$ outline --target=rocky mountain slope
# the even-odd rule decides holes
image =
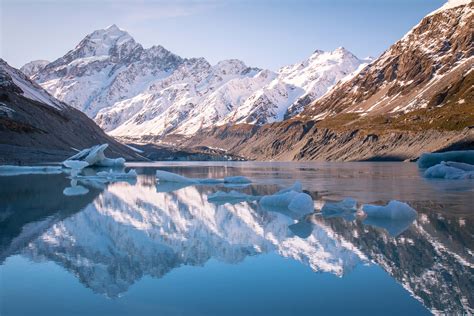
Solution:
[[[429,15],[378,58],[351,79],[341,81],[321,98],[308,105],[300,114],[283,122],[260,126],[242,124],[225,126],[209,129],[182,143],[184,147],[200,145],[217,147],[251,159],[304,160],[356,160],[379,159],[401,160],[419,157],[422,152],[461,148],[474,148],[474,105],[473,40],[472,25],[474,5],[471,1],[458,0],[448,2],[445,6]],[[171,137],[170,141],[180,141]]]
[[[49,64],[50,62],[46,60],[34,60],[36,61],[32,61],[24,65],[20,68],[20,71],[24,73],[26,76],[30,77],[42,70],[45,66]]]
[[[191,136],[200,130],[218,125],[241,123],[261,124],[283,120],[300,112],[306,104],[320,97],[339,80],[362,68],[370,60],[360,60],[342,47],[330,52],[316,51],[308,59],[297,64],[284,67],[277,72],[248,67],[241,60],[225,60],[211,66],[204,58],[182,59],[159,45],[145,49],[126,32],[113,25],[105,29],[96,31],[88,35],[72,50],[62,57],[35,71],[25,64],[25,71],[37,82],[57,98],[86,113],[111,135],[140,139],[170,135]]]
[[[137,159],[138,155],[133,151],[105,134],[94,122],[81,112],[56,99],[38,85],[30,80],[20,71],[10,66],[4,61],[0,59],[0,163],[24,163],[54,161],[59,161],[73,154],[75,149],[80,149],[101,143],[110,143],[110,156],[123,156],[128,159]]]

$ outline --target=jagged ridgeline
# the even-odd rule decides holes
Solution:
[[[160,137],[169,135],[190,136],[202,129],[218,125],[247,123],[257,125],[282,120],[298,114],[306,104],[320,97],[339,80],[345,78],[364,66],[369,60],[361,60],[342,47],[331,52],[315,51],[307,60],[281,68],[278,72],[250,67],[239,60],[225,60],[212,65],[203,58],[181,58],[159,45],[145,49],[125,31],[113,25],[105,29],[95,31],[87,36],[72,50],[62,57],[46,65],[41,61],[30,63],[24,66],[25,72],[54,96],[84,112],[111,135],[129,137],[138,139],[149,136]]]

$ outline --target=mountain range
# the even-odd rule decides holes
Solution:
[[[34,61],[22,67],[29,76],[57,98],[79,109],[95,120],[110,135],[137,138],[150,135],[157,136],[176,135],[191,136],[203,129],[220,125],[246,123],[259,125],[291,117],[301,112],[304,106],[322,96],[337,82],[363,67],[369,60],[361,60],[342,47],[331,52],[315,51],[308,59],[296,64],[284,67],[277,72],[247,66],[244,62],[235,59],[222,61],[213,66],[203,58],[181,58],[159,45],[145,49],[125,31],[113,24],[105,29],[95,31],[85,37],[77,46],[62,57],[46,65],[41,61]]]
[[[160,46],[145,48],[126,32],[115,25],[88,34],[76,47],[52,62],[42,60],[30,62],[21,68],[26,75],[57,99],[85,113],[109,135],[127,142],[160,144],[183,149],[216,149],[228,155],[261,160],[400,160],[416,158],[423,152],[474,147],[473,74],[472,2],[467,0],[450,0],[446,5],[430,14],[378,58],[360,59],[342,47],[330,52],[316,51],[302,62],[273,71],[249,66],[237,59],[223,60],[212,66],[205,58],[183,58]]]

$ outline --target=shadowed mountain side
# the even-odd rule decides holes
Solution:
[[[104,143],[110,143],[106,154],[111,157],[122,156],[129,160],[144,160],[138,154],[129,148],[119,143],[102,131],[94,122],[81,112],[55,99],[40,87],[34,83],[18,70],[11,67],[0,58],[0,163],[5,164],[33,163],[51,161],[61,161],[75,153],[74,149],[82,149]]]

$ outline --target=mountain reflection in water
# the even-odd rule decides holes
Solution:
[[[202,266],[211,259],[231,264],[240,263],[248,257],[266,253],[276,253],[280,256],[293,259],[317,272],[324,272],[344,277],[360,264],[377,264],[426,307],[433,312],[472,313],[474,287],[473,270],[473,224],[471,216],[448,213],[442,204],[425,200],[409,202],[418,212],[418,219],[412,223],[376,223],[345,216],[333,216],[326,218],[319,213],[301,215],[280,210],[262,209],[254,202],[215,204],[208,202],[207,196],[219,190],[228,191],[235,189],[223,186],[187,186],[176,184],[155,184],[152,169],[143,168],[136,183],[113,183],[102,187],[84,184],[90,191],[85,195],[68,197],[61,193],[70,184],[64,175],[41,175],[0,178],[0,242],[0,258],[2,265],[8,256],[19,254],[35,261],[52,261],[63,267],[78,278],[83,285],[108,297],[119,297],[144,276],[159,278],[181,266]],[[247,194],[262,195],[275,193],[282,186],[257,180],[255,184],[236,189]],[[203,167],[193,170],[203,176],[222,177],[222,168]],[[318,206],[322,205],[326,197],[323,192],[309,191]]]

